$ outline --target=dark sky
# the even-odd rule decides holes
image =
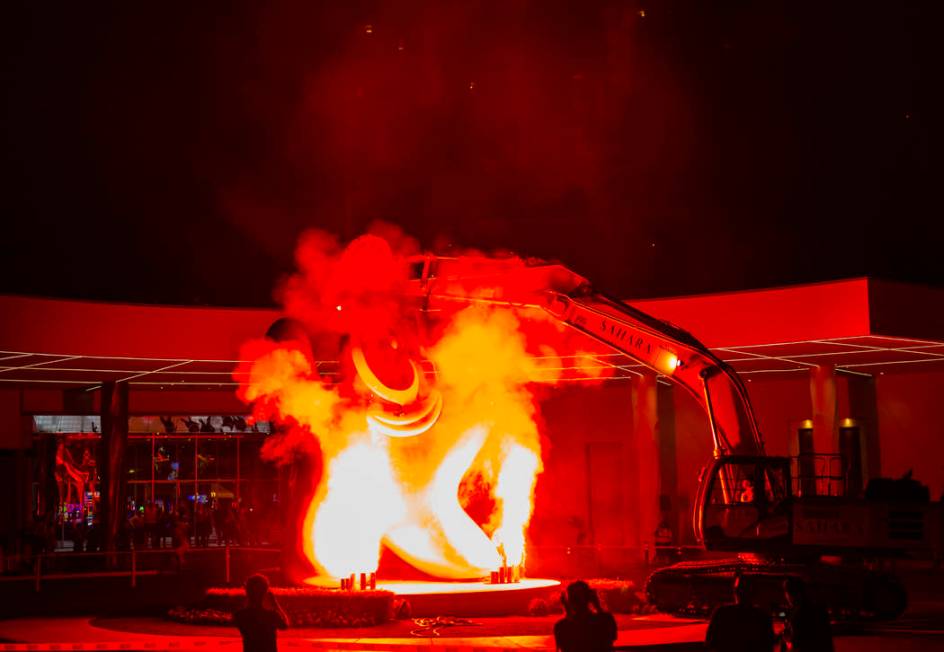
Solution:
[[[279,277],[291,270],[294,241],[304,228],[319,227],[351,239],[378,218],[401,226],[432,250],[472,248],[559,259],[614,294],[638,297],[750,288],[869,274],[942,285],[942,198],[941,132],[944,73],[940,2],[663,0],[644,2],[416,2],[242,2],[2,3],[3,116],[0,131],[3,182],[0,291],[97,299],[267,306]]]

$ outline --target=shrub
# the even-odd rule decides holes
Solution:
[[[654,611],[653,607],[647,603],[644,593],[638,590],[634,582],[630,580],[602,579],[588,579],[587,582],[600,598],[601,606],[608,611],[621,614],[642,614]],[[560,601],[558,593],[546,599],[536,598],[529,603],[528,610],[529,615],[538,616],[563,613],[563,606]],[[562,581],[561,592],[565,591],[568,581]]]
[[[533,598],[528,605],[528,613],[530,616],[539,617],[546,616],[551,613],[546,600],[539,598]]]
[[[304,587],[272,587],[272,592],[285,612],[291,626],[342,627],[357,627],[374,625],[389,621],[393,615],[393,593],[388,591],[343,591],[335,589]],[[245,591],[241,588],[212,588],[207,590],[204,599],[200,604],[190,608],[179,607],[169,612],[168,617],[179,622],[207,624],[232,625],[232,613],[246,605]]]

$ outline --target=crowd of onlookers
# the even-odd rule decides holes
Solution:
[[[133,511],[128,520],[127,527],[130,541],[135,549],[171,547],[177,547],[184,543],[198,547],[206,547],[213,543],[217,545],[259,545],[262,541],[262,524],[254,507],[241,506],[237,501],[219,501],[213,507],[199,501],[192,509],[188,502],[180,501],[168,508],[159,503],[149,502]]]
[[[218,500],[211,505],[201,502],[192,505],[189,501],[180,500],[175,505],[151,501],[131,511],[116,546],[120,549],[132,547],[137,550],[148,548],[179,547],[198,547],[234,545],[255,546],[277,542],[278,538],[272,514],[234,500]]]
[[[181,500],[175,503],[152,501],[139,506],[129,506],[127,519],[120,525],[115,544],[119,551],[169,548],[221,546],[253,546],[278,544],[281,539],[274,506],[267,510],[233,500],[218,500],[210,504]],[[88,518],[79,513],[56,522],[52,519],[36,519],[28,530],[22,533],[20,539],[25,553],[62,551],[87,552],[103,551],[105,547],[104,531],[97,516]]]

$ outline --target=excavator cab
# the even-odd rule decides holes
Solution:
[[[744,551],[769,550],[779,542],[789,543],[791,535],[790,505],[791,497],[790,463],[788,458],[759,456],[721,456],[704,469],[699,486],[694,526],[696,534],[708,550],[729,550]]]

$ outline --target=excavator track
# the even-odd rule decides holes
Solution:
[[[732,601],[732,586],[735,575],[741,575],[748,584],[753,602],[762,607],[769,607],[772,614],[785,611],[782,583],[788,577],[799,577],[805,581],[814,599],[829,609],[832,617],[837,620],[889,620],[899,617],[907,605],[906,590],[894,576],[859,566],[836,565],[823,563],[795,563],[731,558],[682,562],[655,570],[648,578],[646,589],[648,599],[659,611],[676,615],[706,617],[718,606]]]

